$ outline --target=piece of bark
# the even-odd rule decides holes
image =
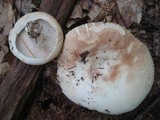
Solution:
[[[43,67],[41,66],[30,66],[23,63],[16,59],[13,64],[12,68],[6,77],[1,84],[0,89],[0,116],[1,120],[6,120],[15,119],[19,116],[17,114],[18,112],[19,114],[23,107],[22,106],[23,102],[25,105],[25,103],[29,96],[32,92],[35,87],[37,81],[40,76],[41,78]],[[15,114],[16,114],[16,116],[12,116]]]
[[[57,0],[59,1],[53,0],[42,0],[42,2],[40,6],[40,11],[44,11],[50,14],[55,17],[60,24],[62,28],[65,27],[67,21],[73,9],[76,2],[76,0]]]
[[[10,71],[7,75],[6,77],[0,85],[0,119],[3,120],[16,120],[21,113],[21,112],[26,104],[28,99],[29,98],[36,87],[36,83],[37,83],[39,78],[42,77],[42,73],[44,68],[44,64],[43,66],[33,66],[27,65],[14,58],[14,61],[12,67]],[[70,14],[76,2],[76,0],[42,0],[42,2],[40,6],[40,10],[46,12],[50,13],[52,15],[57,18],[61,25],[62,26],[63,26],[67,23],[65,23],[69,17]]]
[[[56,18],[62,27],[66,27],[65,26],[69,18],[70,14],[71,14],[73,9],[75,5],[77,0],[63,0],[66,2],[63,2],[56,15]],[[65,9],[66,11],[67,12],[64,11]],[[73,7],[68,7],[71,6]]]
[[[40,11],[44,11],[52,15],[52,16],[56,17],[56,15],[58,12],[58,11],[64,0],[42,0],[42,1],[40,5]],[[68,2],[67,1],[69,0],[66,1],[64,2]],[[70,0],[68,1],[72,1]]]

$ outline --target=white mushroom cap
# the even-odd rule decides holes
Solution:
[[[56,20],[55,18],[48,14],[43,12],[34,12],[25,15],[17,21],[14,27],[10,32],[9,37],[9,42],[10,48],[13,54],[23,62],[27,64],[35,65],[39,65],[44,64],[50,61],[56,57],[59,53],[60,52],[63,41],[63,35],[62,30],[59,24]]]
[[[100,22],[98,23],[91,23],[79,26],[80,27],[75,28],[68,33],[65,40],[63,50],[58,60],[58,69],[57,73],[59,82],[63,92],[70,100],[89,109],[98,111],[103,113],[114,114],[121,114],[130,111],[134,109],[142,102],[149,92],[152,86],[154,79],[154,67],[152,59],[150,54],[146,46],[132,35],[131,33],[124,28],[116,24],[110,23],[104,23]]]

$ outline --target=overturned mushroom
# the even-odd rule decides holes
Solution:
[[[63,42],[63,34],[60,26],[58,22],[50,15],[46,13],[42,12],[33,12],[35,13],[31,13],[27,14],[17,21],[17,22],[14,27],[10,32],[9,37],[9,42],[10,48],[13,54],[23,62],[27,64],[35,65],[39,65],[44,64],[50,61],[56,57],[59,53]]]
[[[150,54],[146,46],[132,35],[131,33],[124,28],[116,24],[110,23],[104,23],[100,22],[98,23],[91,23],[79,26],[70,31],[66,36],[62,53],[58,60],[58,69],[57,73],[59,82],[64,94],[72,101],[89,109],[98,111],[103,113],[114,114],[120,114],[131,111],[137,107],[144,99],[148,94],[152,86],[154,79],[154,68],[152,59]]]

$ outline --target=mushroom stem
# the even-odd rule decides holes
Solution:
[[[36,40],[38,36],[39,37],[41,34],[41,32],[43,28],[41,24],[36,20],[35,21],[31,21],[26,24],[25,30],[28,34],[30,37],[31,38],[35,38]],[[37,39],[36,41],[37,44]]]

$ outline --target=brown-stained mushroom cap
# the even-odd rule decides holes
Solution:
[[[89,109],[98,111],[103,113],[114,114],[120,114],[131,111],[137,107],[144,99],[148,94],[152,86],[154,79],[154,67],[152,59],[150,54],[146,46],[140,41],[136,38],[128,31],[124,28],[116,24],[112,23],[105,23],[100,22],[96,23],[89,23],[75,28],[69,32],[66,36],[64,44],[63,50],[58,60],[58,69],[57,73],[59,82],[64,94],[72,101],[76,103]]]

